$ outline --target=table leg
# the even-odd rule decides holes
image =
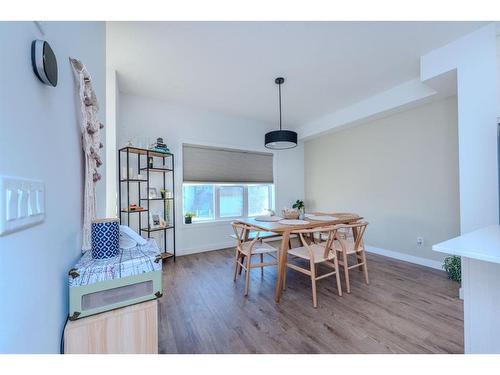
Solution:
[[[276,284],[275,299],[276,302],[279,302],[281,297],[282,289],[284,274],[286,271],[286,264],[288,247],[290,234],[289,232],[284,232],[282,236],[282,241],[279,255],[278,270],[278,275]]]

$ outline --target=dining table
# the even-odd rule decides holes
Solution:
[[[272,232],[282,236],[281,244],[278,253],[278,273],[275,292],[275,301],[279,303],[282,292],[282,288],[286,267],[290,236],[293,231],[307,229],[312,229],[316,228],[342,224],[351,224],[362,219],[358,214],[345,212],[341,213],[314,212],[304,217],[304,223],[291,225],[286,224],[282,221],[262,221],[255,217],[251,217],[241,218],[236,221],[253,227],[264,232]],[[323,216],[320,218],[317,216]]]

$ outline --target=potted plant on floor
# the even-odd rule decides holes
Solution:
[[[186,212],[184,218],[185,216],[185,224],[191,224],[192,222],[192,218],[195,217],[195,214],[191,212]]]
[[[444,263],[442,267],[447,272],[449,280],[450,279],[459,282],[461,282],[461,258],[457,256],[450,256],[445,258]]]

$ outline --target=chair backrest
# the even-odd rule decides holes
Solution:
[[[364,245],[364,235],[366,228],[369,223],[365,221],[360,221],[355,223],[349,224],[341,224],[334,226],[337,231],[345,230],[352,231],[352,235],[354,239],[354,250],[357,251],[361,250]],[[339,241],[342,247],[344,247],[343,241]]]
[[[260,240],[259,236],[260,230],[250,225],[245,224],[240,222],[232,222],[231,224],[236,237],[237,247],[241,249],[243,243],[248,242],[250,243],[250,251],[256,242]],[[250,231],[255,231],[257,232],[253,240],[248,241],[248,235]]]
[[[313,236],[317,234],[321,237],[321,234],[328,234],[328,237],[326,241],[319,244],[319,245],[324,247],[324,258],[327,259],[330,252],[333,252],[333,256],[335,253],[332,248],[333,241],[336,237],[336,232],[337,230],[335,226],[328,226],[326,227],[320,227],[309,229],[296,230],[291,232],[293,234],[297,234],[302,244],[309,252],[311,260],[314,260],[314,254],[311,248],[311,244],[308,243],[304,237],[304,235],[308,235]]]

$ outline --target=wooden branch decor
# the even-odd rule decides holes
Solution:
[[[80,106],[80,116],[82,136],[82,147],[84,152],[85,164],[84,189],[84,213],[83,218],[82,251],[84,252],[91,249],[91,222],[95,219],[96,213],[96,193],[95,184],[102,178],[97,169],[103,164],[99,153],[103,146],[99,134],[104,125],[97,120],[97,115],[99,108],[96,95],[92,85],[92,79],[86,68],[82,62],[74,58],[70,58],[70,62],[78,85],[78,95]]]

